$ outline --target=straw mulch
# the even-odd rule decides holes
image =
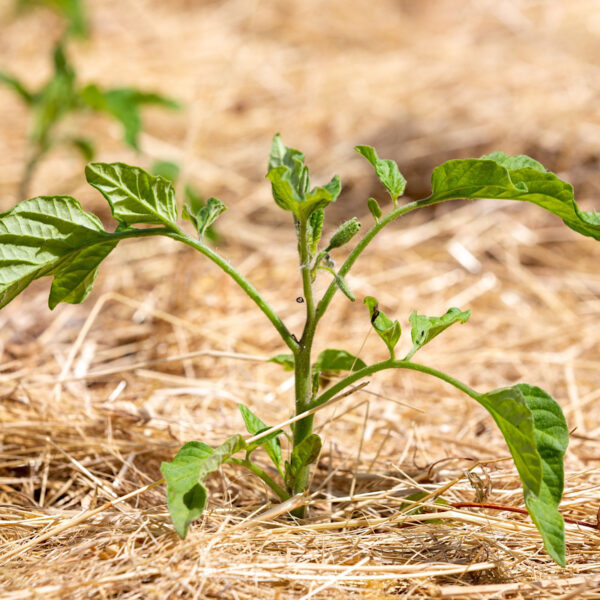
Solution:
[[[187,439],[216,444],[243,428],[236,404],[245,403],[272,425],[288,419],[292,405],[290,375],[265,359],[284,350],[261,313],[213,266],[167,240],[140,240],[116,250],[103,268],[92,296],[82,305],[46,309],[48,282],[38,282],[0,313],[0,599],[183,598],[274,599],[345,598],[600,598],[600,537],[595,525],[600,504],[600,272],[600,244],[575,234],[535,207],[482,201],[442,206],[392,225],[370,247],[348,281],[359,299],[370,294],[405,326],[402,349],[409,347],[408,316],[414,308],[433,316],[454,305],[473,310],[469,323],[451,328],[420,353],[420,361],[447,371],[480,391],[524,381],[542,386],[561,403],[573,432],[566,460],[564,516],[587,524],[567,523],[567,569],[551,563],[529,518],[517,513],[461,506],[407,517],[403,497],[417,490],[439,494],[449,503],[484,502],[523,507],[521,487],[498,430],[484,410],[442,383],[415,373],[378,374],[365,388],[319,412],[316,421],[325,444],[314,474],[308,519],[294,524],[261,483],[228,466],[210,480],[210,507],[183,542],[176,537],[168,517],[159,467]],[[226,2],[93,0],[89,4],[94,38],[70,47],[82,80],[160,90],[186,102],[183,113],[148,110],[142,156],[122,150],[118,127],[85,114],[66,126],[93,134],[102,160],[123,160],[148,166],[157,158],[179,160],[185,176],[206,194],[219,195],[231,209],[219,221],[219,250],[261,290],[293,331],[299,332],[304,314],[289,216],[276,211],[263,178],[269,140],[275,131],[306,153],[316,181],[339,171],[347,189],[332,211],[329,229],[355,213],[367,224],[365,199],[384,196],[365,163],[351,151],[355,143],[373,143],[383,156],[398,159],[413,197],[426,195],[430,168],[443,160],[491,151],[528,152],[572,183],[584,208],[599,210],[598,133],[600,25],[597,1],[433,2],[306,0],[300,3],[236,0]],[[6,3],[0,10],[0,59],[34,86],[46,77],[48,49],[60,33],[60,22],[42,9],[16,20]],[[371,361],[383,357],[383,345],[371,334],[365,307],[339,296],[322,328],[318,349],[340,347]],[[0,87],[0,206],[13,205],[25,151],[26,110]],[[32,193],[71,193],[104,218],[109,215],[98,195],[84,184],[80,159],[66,149],[50,154],[33,183]]]

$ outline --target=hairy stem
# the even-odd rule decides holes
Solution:
[[[348,273],[360,255],[376,235],[387,225],[398,218],[414,210],[428,206],[447,200],[446,198],[439,198],[431,195],[430,197],[410,203],[394,209],[387,215],[383,217],[372,226],[352,251],[338,271],[338,274],[343,277]],[[317,305],[316,316],[313,325],[313,329],[325,313],[338,287],[334,279],[329,286],[325,293]]]
[[[308,237],[308,224],[306,219],[302,219],[299,224],[298,231],[298,248],[303,291],[306,307],[306,323],[299,344],[298,350],[295,354],[295,410],[297,415],[306,411],[312,399],[311,356],[314,328],[313,324],[315,319],[316,312],[314,303],[310,265],[310,255]],[[312,433],[314,417],[311,415],[295,423],[293,431],[293,448],[295,448]],[[302,493],[309,487],[309,467],[307,466],[299,470],[294,481],[288,484],[290,494]],[[305,516],[305,506],[297,508],[293,514],[301,519]]]

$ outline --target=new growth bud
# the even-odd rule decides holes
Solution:
[[[376,199],[372,197],[368,199],[368,208],[375,220],[378,221],[380,217],[381,219],[382,213],[382,211]]]
[[[360,223],[356,217],[354,217],[347,221],[340,226],[333,235],[330,240],[326,251],[330,251],[332,249],[340,247],[348,242],[357,234],[361,227]]]

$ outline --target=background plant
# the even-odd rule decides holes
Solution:
[[[91,163],[86,169],[87,181],[104,195],[119,226],[109,233],[94,215],[84,212],[76,200],[67,196],[38,197],[22,202],[0,216],[0,307],[8,303],[34,280],[43,276],[53,276],[49,302],[51,309],[61,302],[81,303],[90,292],[100,264],[122,239],[163,235],[194,248],[226,272],[256,304],[282,338],[289,351],[272,359],[295,372],[295,421],[290,434],[268,426],[245,406],[240,408],[251,442],[236,434],[215,449],[198,440],[185,444],[171,462],[163,463],[169,509],[178,535],[184,538],[191,522],[203,512],[208,498],[204,479],[226,462],[246,468],[262,479],[282,501],[309,488],[309,468],[319,455],[322,440],[313,431],[314,411],[362,379],[385,369],[408,369],[432,375],[461,390],[488,410],[504,436],[523,485],[526,506],[553,560],[565,565],[564,524],[558,509],[563,487],[563,460],[569,433],[560,406],[540,387],[522,384],[481,393],[439,370],[413,361],[413,355],[451,325],[468,320],[470,312],[452,308],[439,318],[413,312],[410,317],[412,348],[404,358],[396,358],[396,346],[402,333],[400,323],[384,314],[374,297],[364,298],[371,325],[388,349],[389,359],[370,364],[342,349],[326,349],[313,362],[312,347],[317,328],[338,289],[350,300],[355,299],[345,277],[372,239],[394,220],[417,209],[454,199],[492,198],[532,202],[559,216],[572,230],[600,240],[600,213],[581,211],[574,200],[572,187],[529,157],[493,153],[477,159],[451,160],[433,170],[431,195],[421,200],[399,204],[406,183],[394,161],[380,159],[373,148],[361,145],[355,149],[369,161],[394,202],[391,211],[385,214],[374,199],[367,200],[374,222],[338,269],[331,253],[356,237],[361,226],[354,217],[339,227],[325,245],[321,243],[325,208],[339,197],[341,186],[337,175],[326,185],[311,187],[308,170],[301,152],[285,146],[276,135],[270,152],[267,176],[271,183],[274,200],[281,209],[291,212],[297,239],[306,318],[302,334],[296,338],[251,283],[206,243],[205,232],[226,208],[217,198],[210,198],[202,208],[187,204],[181,215],[193,224],[198,237],[187,235],[177,223],[178,214],[173,185],[167,180],[123,163]],[[253,453],[262,447],[274,464],[274,472],[267,472],[253,461]],[[315,297],[314,282],[321,274],[331,279],[322,297]],[[326,387],[331,373],[348,373],[331,387]],[[286,456],[282,440],[291,440]],[[303,508],[296,511],[296,516],[304,516]]]
[[[94,145],[90,138],[72,132],[62,126],[67,117],[82,111],[91,111],[108,115],[120,123],[123,131],[123,141],[135,150],[139,150],[139,135],[142,128],[141,107],[145,105],[156,105],[171,109],[179,108],[179,104],[174,100],[152,92],[145,92],[129,87],[104,89],[93,83],[81,86],[77,80],[77,76],[74,66],[69,62],[65,48],[65,43],[62,39],[56,45],[53,51],[53,72],[48,81],[37,90],[31,90],[16,76],[0,71],[0,82],[10,87],[24,101],[31,111],[28,154],[24,171],[19,188],[19,199],[26,198],[31,180],[41,160],[56,146],[66,144],[74,147],[81,152],[86,161],[92,160],[94,155]]]

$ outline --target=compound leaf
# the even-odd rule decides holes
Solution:
[[[207,491],[204,485],[204,481],[209,474],[215,471],[234,454],[246,447],[244,439],[239,435],[234,435],[221,445],[214,449],[201,442],[189,442],[182,447],[174,458],[172,462],[162,462],[161,471],[167,482],[167,502],[170,514],[176,531],[181,538],[186,537],[190,523],[201,515],[206,505],[207,497]]]
[[[89,294],[100,263],[116,245],[95,215],[85,212],[77,200],[67,196],[35,197],[19,203],[8,211],[0,214],[0,307],[6,305],[35,279],[45,276],[54,276],[49,304],[52,309],[60,301],[74,303],[82,302]]]
[[[476,159],[451,160],[434,169],[432,177],[432,198],[442,201],[455,198],[475,199],[484,198],[524,201],[536,204],[561,218],[568,227],[584,235],[600,240],[600,212],[589,212],[580,210],[575,201],[572,186],[558,178],[554,173],[549,172],[538,162],[524,155],[509,156],[499,151]]]
[[[383,312],[379,310],[377,299],[368,295],[364,300],[364,304],[368,307],[372,326],[387,346],[392,360],[394,357],[394,349],[401,335],[401,326],[397,320],[392,321]]]
[[[406,180],[400,172],[397,163],[392,160],[379,158],[376,151],[373,147],[366,145],[355,146],[355,150],[369,161],[374,168],[377,176],[388,192],[393,201],[396,202],[397,198],[402,195],[406,186]]]
[[[172,228],[177,219],[177,208],[174,189],[172,183],[161,177],[153,176],[141,168],[119,163],[91,163],[86,166],[85,172],[88,183],[100,191],[110,204],[113,216],[120,222],[128,226],[136,223],[155,224],[162,224]]]
[[[413,347],[405,359],[409,360],[415,353],[419,349],[456,322],[465,323],[471,315],[471,310],[463,311],[453,306],[442,317],[430,317],[423,315],[419,315],[416,310],[410,315],[409,320],[412,326],[411,333],[411,338],[413,343]]]

